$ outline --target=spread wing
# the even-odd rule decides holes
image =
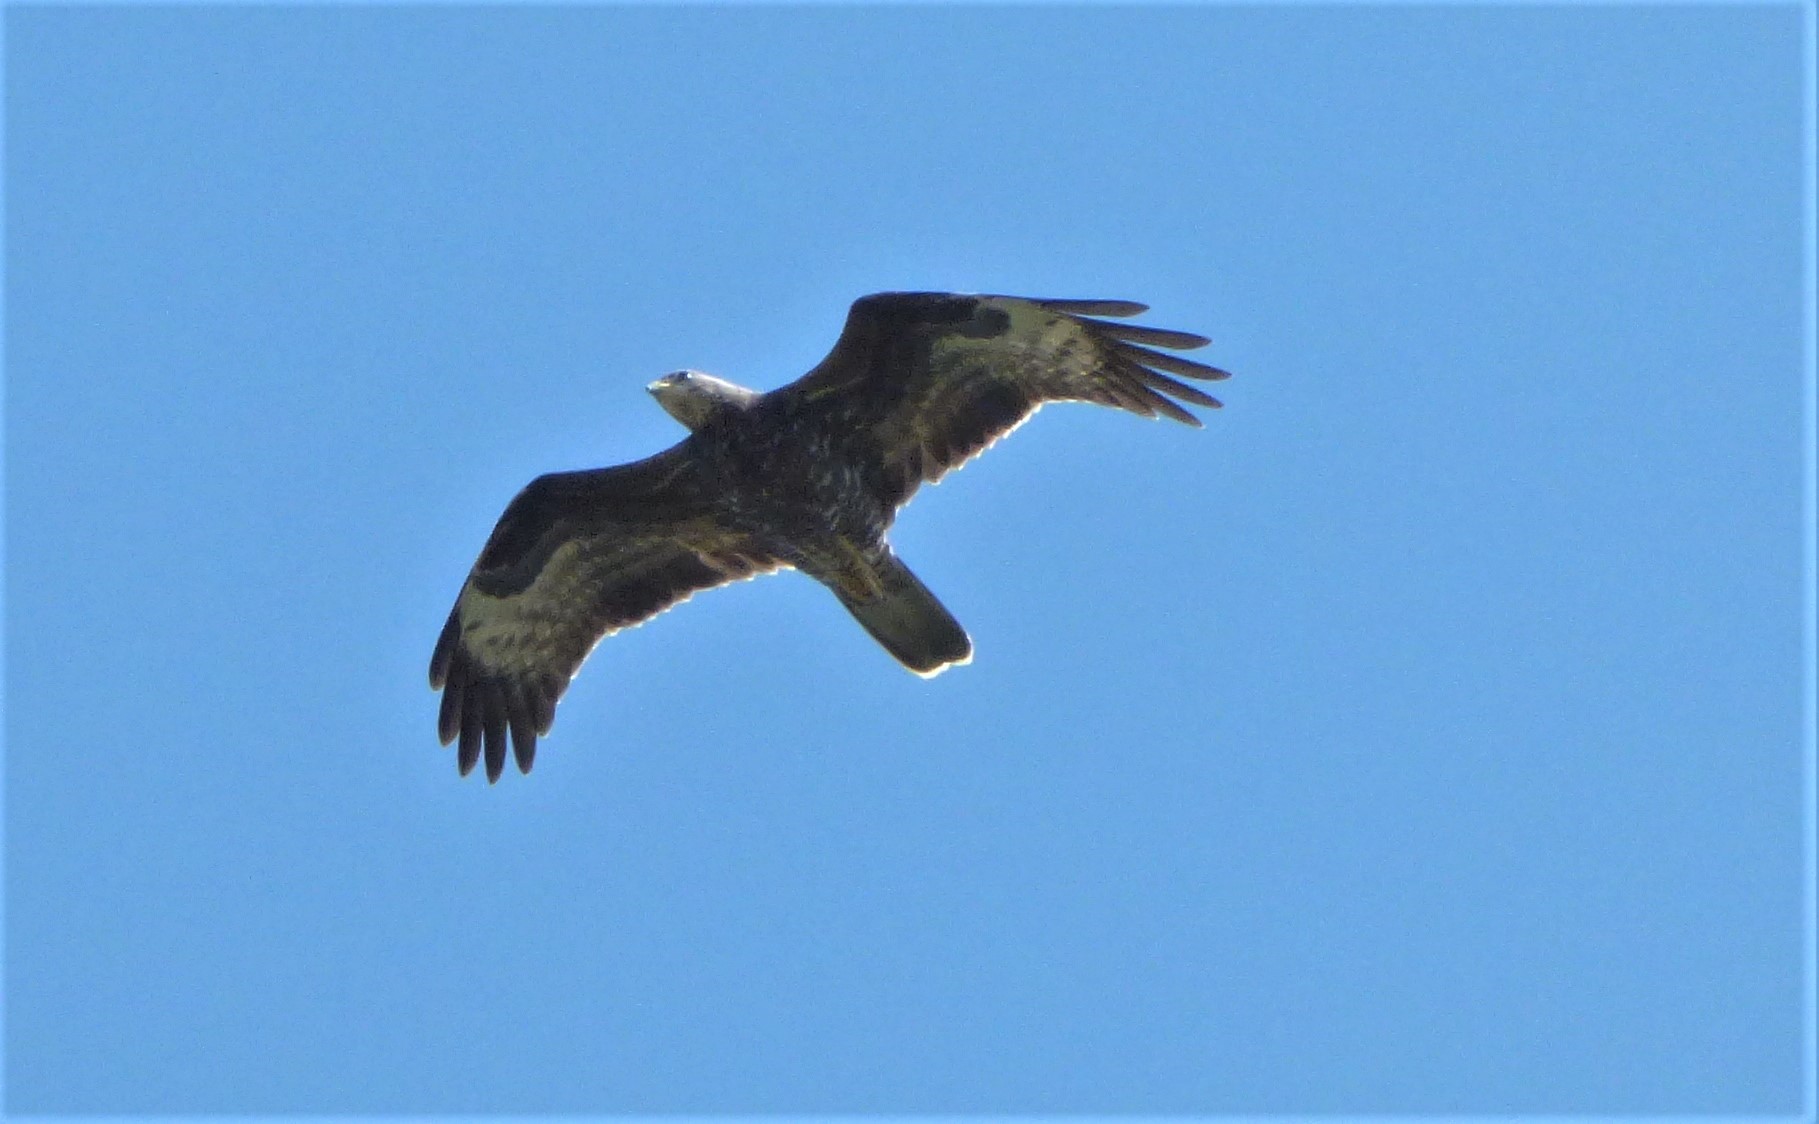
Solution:
[[[747,538],[720,527],[712,517],[711,497],[697,478],[686,442],[642,462],[599,470],[545,475],[532,482],[506,508],[469,576],[436,645],[429,669],[431,687],[443,691],[438,728],[443,745],[459,738],[458,766],[465,776],[484,752],[488,781],[496,781],[504,767],[508,731],[519,769],[531,769],[537,737],[549,731],[558,699],[595,644],[606,635],[644,621],[698,591],[779,568],[782,563]]]
[[[1049,300],[933,293],[884,293],[855,301],[834,350],[810,374],[772,394],[784,409],[825,416],[832,431],[869,436],[875,483],[886,503],[903,504],[922,482],[934,482],[1017,426],[1045,402],[1078,399],[1200,426],[1199,420],[1176,401],[1217,408],[1220,401],[1171,375],[1204,380],[1227,379],[1229,373],[1161,350],[1192,350],[1210,342],[1199,335],[1111,322],[1098,317],[1129,317],[1147,310],[1145,304],[1105,300]]]

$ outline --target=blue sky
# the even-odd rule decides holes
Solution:
[[[1448,8],[15,8],[6,17],[6,1107],[13,1112],[1798,1113],[1803,1101],[1803,505],[1802,8],[1723,6]],[[900,671],[812,581],[786,574],[710,594],[600,647],[572,688],[531,777],[459,781],[424,680],[432,640],[504,502],[537,473],[635,459],[681,435],[641,387],[683,365],[769,389],[823,355],[854,296],[897,287],[1142,299],[1151,324],[1212,335],[1229,405],[1200,432],[1084,407],[1057,408],[907,509],[896,545],[975,637],[975,663],[926,683]]]

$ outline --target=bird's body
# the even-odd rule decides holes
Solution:
[[[877,641],[909,669],[926,676],[971,658],[972,645],[962,627],[892,552],[886,535],[897,513],[922,482],[935,480],[1016,426],[1045,401],[1075,398],[1200,424],[1168,396],[1216,408],[1218,401],[1151,368],[1211,380],[1226,373],[1145,347],[1197,348],[1201,337],[1086,318],[1132,315],[1144,306],[1110,301],[1035,301],[1004,297],[904,293],[875,295],[856,301],[835,351],[803,379],[763,395],[696,371],[678,372],[649,385],[662,407],[691,431],[683,442],[648,459],[614,468],[540,476],[509,505],[470,575],[432,655],[430,683],[444,692],[439,727],[444,743],[460,738],[458,762],[464,775],[484,753],[489,780],[503,770],[508,732],[520,769],[529,772],[537,736],[549,730],[557,698],[596,642],[705,588],[781,568],[796,568],[828,587]]]
[[[722,420],[726,432],[698,436],[699,453],[718,492],[717,514],[726,526],[753,536],[783,561],[828,584],[839,584],[839,576],[852,567],[855,555],[882,548],[883,536],[896,511],[880,501],[866,481],[857,457],[821,423],[790,417],[778,402],[761,400],[747,411],[731,412]],[[794,440],[776,441],[778,433],[791,433]]]

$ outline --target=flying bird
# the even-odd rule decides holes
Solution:
[[[1227,372],[1168,353],[1207,345],[1203,336],[1102,320],[1135,316],[1148,306],[1116,300],[1047,300],[938,293],[882,293],[856,300],[830,355],[798,381],[764,394],[697,371],[668,374],[646,388],[691,433],[682,442],[644,460],[613,467],[541,475],[510,502],[483,548],[434,647],[429,684],[442,692],[437,732],[444,746],[458,739],[457,765],[465,777],[483,756],[489,782],[503,772],[508,740],[520,772],[530,772],[538,737],[550,732],[558,698],[601,638],[647,619],[705,589],[787,567],[800,570],[829,588],[872,637],[909,670],[926,677],[971,659],[972,643],[962,626],[892,551],[886,532],[917,488],[964,464],[1050,401],[1085,401],[1200,426],[1180,402],[1216,408],[1220,401],[1174,377],[1223,380]]]

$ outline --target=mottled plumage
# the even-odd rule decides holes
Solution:
[[[507,506],[464,586],[431,657],[430,684],[443,692],[438,728],[443,744],[459,739],[458,764],[463,776],[484,756],[489,781],[503,771],[508,741],[521,771],[530,771],[538,736],[548,733],[557,701],[593,646],[605,635],[641,622],[703,589],[785,567],[798,568],[829,587],[868,632],[908,669],[927,676],[972,656],[966,631],[892,552],[885,537],[897,511],[923,482],[934,482],[1013,429],[1046,401],[1081,400],[1200,425],[1179,402],[1217,408],[1219,401],[1170,375],[1216,381],[1227,373],[1166,352],[1205,346],[1201,336],[1106,321],[1146,310],[1133,302],[1045,300],[929,293],[888,293],[857,300],[832,351],[809,375],[763,395],[697,372],[677,372],[648,387],[664,408],[692,431],[680,444],[645,460],[617,467],[540,476]]]

